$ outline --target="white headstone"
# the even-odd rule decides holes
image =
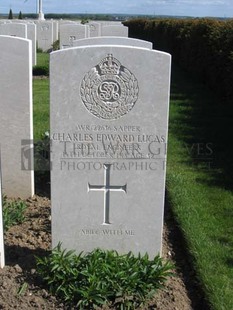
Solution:
[[[102,25],[101,32],[101,36],[111,36],[124,37],[128,37],[128,27],[121,25]]]
[[[1,24],[0,27],[0,35],[7,35],[16,37],[27,38],[27,26],[25,24],[21,23],[8,23],[4,24]]]
[[[33,65],[36,65],[36,43],[37,39],[36,34],[36,24],[35,26],[34,22],[31,22],[28,20],[12,20],[12,23],[15,24],[22,24],[26,26],[26,38],[25,36],[19,36],[18,34],[18,37],[22,37],[28,39],[30,39],[32,42],[32,57]],[[13,26],[10,32],[4,33],[4,35],[10,35],[12,34],[10,33],[15,33],[15,31],[12,31],[14,28]],[[22,34],[24,35],[25,33],[25,27],[22,27],[23,31]],[[12,35],[12,36],[16,36],[14,35]]]
[[[38,21],[36,22],[37,28],[37,36],[38,48],[40,48],[44,51],[46,51],[52,48],[53,40],[53,22],[49,21]]]
[[[58,21],[52,21],[53,23],[53,42],[57,41],[59,38],[59,29],[58,31],[59,27]]]
[[[37,38],[36,33],[36,25],[33,23],[28,23],[27,25],[26,23],[27,29],[27,39],[31,40],[32,42],[32,64],[35,65],[37,64],[36,47]]]
[[[82,24],[78,21],[63,20],[62,19],[60,20],[59,21],[59,25],[68,24]],[[60,31],[60,28],[59,29]]]
[[[87,24],[88,30],[88,37],[100,37],[101,35],[101,24],[96,22],[90,22]]]
[[[5,261],[4,244],[4,237],[3,220],[3,216],[2,199],[2,188],[1,171],[1,148],[0,151],[0,268],[3,268],[5,265]]]
[[[60,27],[60,49],[62,49],[73,46],[73,41],[79,39],[81,39],[87,37],[87,31],[88,33],[87,27],[86,25],[76,24],[61,24]]]
[[[95,248],[114,249],[121,253],[148,253],[152,258],[161,251],[164,204],[166,153],[171,55],[161,52],[138,47],[102,45],[104,46],[89,46],[73,48],[52,53],[50,62],[51,108],[52,167],[51,176],[52,226],[52,242],[54,247],[61,241],[64,248],[87,252]]]
[[[113,25],[124,26],[121,21],[101,21],[101,24],[104,25]]]
[[[0,24],[11,23],[11,20],[0,20]]]
[[[92,45],[123,45],[139,47],[151,49],[153,48],[153,44],[151,42],[137,39],[121,37],[95,37],[93,38],[87,38],[73,41],[73,47]]]
[[[32,147],[33,132],[32,113],[32,59],[31,40],[7,36],[0,36],[0,66],[1,70],[0,81],[0,136],[0,140],[2,156],[2,176],[3,192],[10,197],[17,197],[26,198],[34,194],[33,154]]]

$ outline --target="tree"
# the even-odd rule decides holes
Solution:
[[[13,14],[12,9],[10,9],[8,17],[8,19],[13,19]]]
[[[22,21],[23,17],[21,10],[19,13],[18,19],[21,19]]]

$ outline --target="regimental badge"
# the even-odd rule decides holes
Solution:
[[[82,101],[89,112],[100,119],[111,120],[118,119],[129,112],[134,106],[138,98],[139,89],[137,80],[134,75],[115,58],[114,58],[112,54],[108,54],[102,61],[88,72],[84,77],[82,81],[80,90]]]

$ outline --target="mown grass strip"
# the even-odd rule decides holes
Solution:
[[[34,79],[33,82],[33,109],[34,115],[33,113],[34,123],[34,140],[36,141],[41,139],[43,135],[46,131],[49,131],[49,80],[45,78],[46,79]]]
[[[34,129],[33,127],[34,133],[34,140],[40,140],[46,131],[49,131],[49,79],[44,77],[43,78],[39,77],[34,77],[33,82],[33,117]],[[37,53],[37,67],[49,67],[49,53]]]
[[[173,74],[171,96],[170,121],[168,152],[167,182],[168,196],[174,214],[183,232],[191,254],[193,264],[200,281],[208,298],[214,309],[233,309],[233,204],[232,181],[231,177],[233,170],[231,161],[233,153],[233,146],[229,143],[232,130],[232,111],[229,106],[224,108],[222,103],[199,83],[191,79],[185,74],[174,67]]]
[[[44,53],[44,52],[42,53],[37,53],[37,65],[40,66],[49,66],[49,53]]]

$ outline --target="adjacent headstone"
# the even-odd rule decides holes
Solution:
[[[101,24],[96,22],[90,22],[87,24],[88,30],[88,37],[100,37],[101,35]]]
[[[33,65],[36,65],[36,40],[37,42],[36,35],[36,25],[32,22],[27,21],[29,20],[12,20],[11,25],[10,27],[3,27],[2,31],[1,29],[1,25],[0,24],[0,29],[1,35],[7,35],[20,37],[24,38],[29,39],[32,41],[32,57]],[[23,25],[21,24],[25,25],[23,27],[19,26],[20,27],[17,26],[18,24]],[[19,30],[15,31],[17,30],[14,29],[20,29],[21,33],[19,33]]]
[[[151,42],[137,39],[121,37],[95,37],[93,38],[89,38],[77,40],[73,41],[73,47],[75,47],[87,45],[123,45],[139,47],[151,49],[153,48],[153,44]]]
[[[63,20],[62,19],[60,20],[59,21],[59,25],[68,24],[82,24],[78,21]],[[59,29],[60,31],[60,28]]]
[[[57,41],[59,38],[59,25],[58,21],[52,21],[53,23],[53,42]]]
[[[5,261],[4,244],[4,237],[3,220],[3,216],[2,199],[2,188],[1,171],[1,152],[0,153],[0,268],[3,268],[5,265]],[[1,149],[0,150],[1,151]]]
[[[64,248],[87,252],[96,248],[114,249],[121,253],[147,253],[152,257],[161,252],[165,185],[166,149],[167,137],[170,70],[171,55],[161,52],[138,47],[102,45],[72,48],[52,53],[50,65],[51,71],[50,80],[51,90],[51,129],[52,151],[51,191],[52,211],[52,243],[54,247],[61,241]]]
[[[37,36],[38,48],[43,49],[41,50],[46,51],[52,48],[53,40],[53,22],[47,21],[38,21],[36,22],[37,28]]]
[[[5,23],[0,25],[0,35],[7,35],[16,37],[27,38],[27,26],[25,24],[19,23]]]
[[[11,23],[13,21],[9,20],[0,20],[0,24]]]
[[[128,37],[128,27],[121,25],[106,25],[102,24],[101,32],[101,36],[111,36],[124,37]]]
[[[26,198],[34,194],[33,152],[32,147],[33,132],[32,119],[32,57],[31,40],[7,36],[0,36],[0,66],[1,70],[0,81],[0,112],[0,140],[2,156],[2,178],[3,192],[10,197],[17,197]]]
[[[87,27],[86,25],[76,24],[61,24],[60,27],[60,49],[68,48],[73,46],[73,41],[79,39],[86,38],[88,32]]]
[[[124,26],[121,21],[101,21],[101,24],[104,25],[119,25],[117,26],[121,25],[119,26]]]
[[[37,41],[36,26],[34,23],[28,23],[27,25],[26,23],[27,29],[27,39],[31,40],[32,42],[32,64],[35,65],[37,64],[36,46]]]

